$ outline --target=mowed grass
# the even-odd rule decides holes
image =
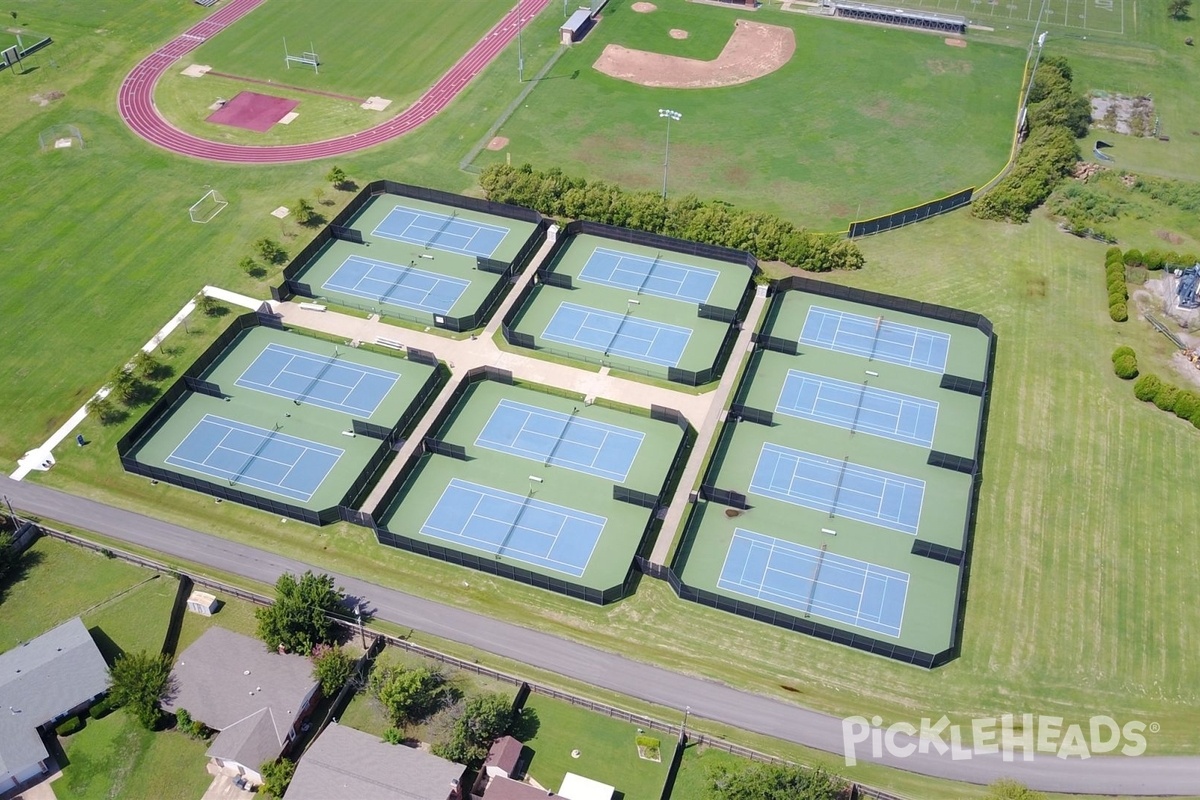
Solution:
[[[52,784],[54,795],[63,800],[110,800],[114,798],[154,798],[158,800],[193,800],[202,795],[213,779],[204,769],[207,742],[191,739],[175,731],[150,732],[141,727],[135,719],[123,710],[119,710],[100,720],[89,720],[85,728],[67,739],[64,746],[68,761],[61,777]]]
[[[597,28],[561,58],[499,133],[510,140],[505,151],[483,151],[476,166],[509,159],[644,190],[661,188],[666,130],[656,111],[664,107],[682,112],[682,120],[671,127],[669,193],[719,198],[746,207],[777,213],[792,221],[822,230],[844,230],[850,220],[890,212],[988,181],[1007,163],[1025,50],[1000,44],[971,43],[966,49],[947,46],[940,37],[803,16],[766,7],[751,13],[667,0],[653,14],[634,13],[626,3],[610,4]],[[676,90],[644,87],[604,76],[591,66],[608,44],[704,60],[717,56],[740,18],[794,29],[796,54],[777,72],[735,87]],[[667,34],[672,27],[688,31],[689,39],[676,41]]]

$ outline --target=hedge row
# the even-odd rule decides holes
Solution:
[[[1119,346],[1114,351],[1112,355],[1112,361],[1115,373],[1121,378],[1125,380],[1129,380],[1138,376],[1138,371],[1136,355],[1132,348],[1125,346]]]
[[[82,717],[75,716],[61,722],[55,728],[56,735],[63,737],[69,736],[77,732],[83,728],[85,723]]]
[[[103,718],[119,707],[112,699],[111,696],[107,696],[91,706],[88,713],[89,717],[94,720],[102,719]]]
[[[655,192],[628,192],[614,184],[567,176],[560,170],[536,171],[528,164],[516,167],[500,163],[488,166],[480,175],[480,185],[490,200],[533,208],[549,217],[568,220],[581,219],[632,228],[698,242],[749,251],[762,261],[781,261],[793,267],[816,272],[860,269],[866,261],[855,243],[835,235],[811,233],[771,214],[738,209],[720,201],[702,201],[691,194],[667,201]]]
[[[1109,252],[1116,250],[1121,256],[1121,260],[1126,266],[1135,267],[1141,267],[1151,270],[1171,269],[1178,268],[1182,269],[1200,262],[1200,257],[1194,253],[1183,253],[1175,251],[1163,251],[1155,249],[1143,252],[1136,249],[1130,249],[1121,254],[1117,248],[1110,248]]]
[[[1106,262],[1105,267],[1110,319],[1117,322],[1123,322],[1128,320],[1128,291],[1125,272],[1126,267],[1119,248],[1111,247],[1106,253]]]
[[[1159,409],[1175,413],[1177,417],[1192,423],[1194,427],[1200,428],[1200,394],[1190,389],[1182,389],[1173,385],[1166,383],[1153,374],[1144,374],[1134,383],[1134,393],[1136,398],[1144,402],[1153,402]]]

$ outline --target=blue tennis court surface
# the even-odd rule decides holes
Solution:
[[[841,428],[925,447],[932,447],[939,404],[935,401],[795,370],[789,370],[775,410],[785,414]]]
[[[592,252],[579,275],[580,280],[633,291],[639,295],[644,294],[674,299],[694,304],[706,303],[719,277],[718,271],[673,262],[659,257],[651,258],[599,247]]]
[[[302,502],[308,502],[341,457],[343,450],[270,430],[212,415],[205,415],[165,460],[170,465],[181,467],[229,482],[231,486],[247,486]]]
[[[641,446],[644,436],[641,432],[580,418],[576,413],[567,414],[508,400],[502,398],[475,443],[481,447],[522,457],[547,465],[562,466],[572,470],[612,480],[618,483],[624,482]]]
[[[579,577],[583,575],[607,521],[604,517],[458,479],[452,479],[420,530],[422,534],[503,557]]]
[[[876,318],[813,306],[808,311],[800,338],[800,342],[828,349],[942,374],[945,370],[950,340],[949,334],[886,320],[882,316]]]
[[[621,314],[562,302],[542,334],[543,339],[577,346],[608,355],[618,355],[653,364],[671,367],[677,366],[693,333],[690,329],[635,317],[632,313]]]
[[[403,266],[353,255],[347,258],[321,287],[327,290],[357,296],[382,305],[393,305],[440,314],[448,314],[470,283],[469,281],[428,272],[412,266]]]
[[[734,533],[717,585],[721,589],[784,606],[806,615],[813,615],[840,622],[865,630],[895,637],[900,636],[910,576],[903,572],[738,528]]]
[[[397,204],[373,231],[373,235],[380,237],[418,245],[424,248],[470,256],[491,257],[510,231],[510,228],[459,218],[455,212],[449,215],[419,210]]]
[[[339,352],[323,355],[270,342],[235,382],[237,386],[365,418],[371,417],[400,377],[399,373],[339,360]]]
[[[916,535],[923,501],[924,481],[816,454],[795,450],[770,443],[764,443],[749,488],[753,493],[823,512],[910,534]]]

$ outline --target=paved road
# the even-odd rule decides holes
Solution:
[[[679,674],[546,634],[333,573],[349,594],[361,596],[373,606],[377,617],[649,702],[675,708],[691,707],[693,715],[830,752],[843,753],[840,719],[706,680]],[[1040,753],[1030,762],[1003,763],[998,756],[977,756],[970,760],[953,760],[950,754],[918,753],[906,758],[871,758],[869,753],[860,753],[860,760],[871,760],[916,773],[976,783],[989,783],[1001,777],[1012,777],[1038,789],[1076,793],[1175,796],[1200,793],[1200,757],[1099,757],[1064,760]],[[19,509],[161,552],[168,555],[269,584],[285,571],[298,573],[315,566],[37,485],[0,477],[0,491]]]

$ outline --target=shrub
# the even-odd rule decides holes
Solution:
[[[1111,260],[1114,256],[1119,258],[1122,254],[1120,247],[1112,246],[1106,249],[1105,256],[1106,260]]]
[[[55,728],[56,735],[63,737],[69,736],[81,730],[84,726],[84,721],[80,716],[75,716],[61,722]]]
[[[1144,402],[1150,402],[1154,400],[1158,393],[1162,385],[1161,381],[1155,374],[1143,374],[1134,385],[1134,394],[1137,399]]]
[[[115,710],[117,706],[110,697],[106,697],[91,706],[88,713],[89,717],[94,720],[102,719]]]
[[[1114,370],[1117,376],[1125,380],[1129,380],[1138,376],[1138,370],[1136,357],[1131,348],[1125,347],[1119,347],[1114,351],[1112,359]]]
[[[1112,360],[1115,362],[1118,358],[1125,356],[1136,356],[1135,352],[1129,345],[1121,345],[1114,349],[1112,356]]]
[[[1144,258],[1140,250],[1134,249],[1126,250],[1123,257],[1124,264],[1127,266],[1144,266]]]
[[[1150,270],[1162,270],[1167,260],[1167,256],[1164,252],[1157,250],[1151,250],[1145,252],[1143,256],[1143,262],[1145,267]]]
[[[1128,309],[1127,304],[1123,301],[1119,301],[1109,306],[1109,310],[1110,318],[1115,322],[1124,322],[1128,320]]]
[[[1153,400],[1154,404],[1161,410],[1166,411],[1174,411],[1176,400],[1180,390],[1174,385],[1163,383],[1160,387]]]
[[[1175,414],[1180,418],[1188,421],[1192,421],[1197,417],[1200,410],[1200,395],[1190,390],[1182,389],[1178,391],[1173,409]]]

